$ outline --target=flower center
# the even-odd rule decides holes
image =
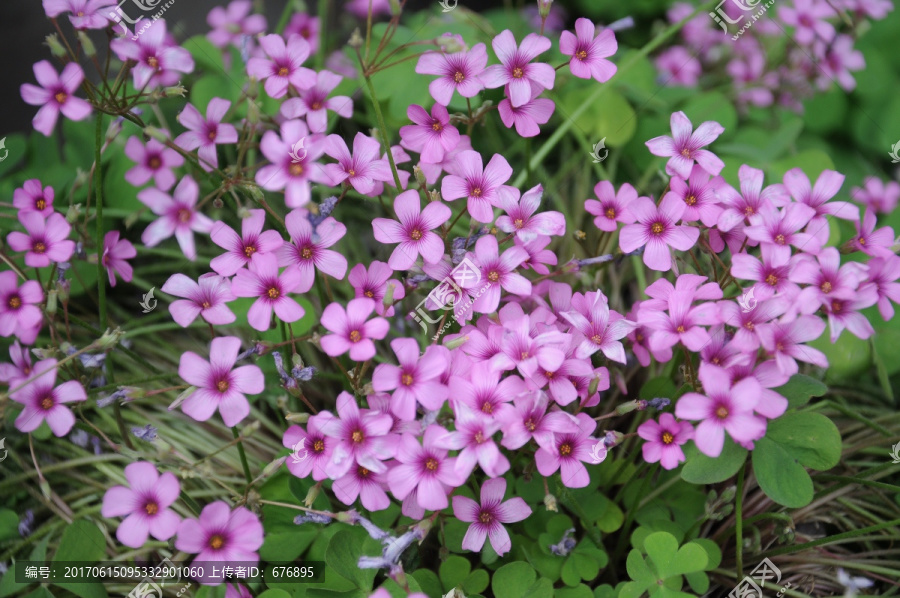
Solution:
[[[298,163],[292,163],[289,168],[289,171],[292,176],[301,176],[304,172],[303,166]]]
[[[751,206],[747,206],[744,210],[746,216],[750,216],[756,213],[755,209]]]
[[[696,205],[697,201],[697,199],[695,195],[692,194],[685,198],[685,202],[688,206],[692,206]]]
[[[34,253],[43,254],[46,250],[46,245],[42,242],[35,242],[33,245],[32,250]]]
[[[465,75],[460,71],[456,71],[453,77],[453,78],[456,83],[460,83],[465,79]]]
[[[420,240],[422,237],[422,232],[418,229],[413,229],[410,234],[410,237],[414,240]]]
[[[523,69],[519,67],[515,67],[513,70],[512,74],[513,78],[519,79],[523,77],[524,73]]]
[[[150,158],[148,162],[149,167],[153,170],[156,170],[160,168],[162,164],[161,158],[155,156]]]
[[[250,258],[257,250],[255,246],[253,245],[249,245],[249,244],[244,247],[243,251],[246,257]]]
[[[267,294],[268,298],[273,300],[277,299],[280,295],[280,291],[276,287],[272,287],[268,289]]]
[[[683,157],[688,158],[692,157],[691,156],[691,151],[687,148],[683,148],[680,153]]]
[[[159,60],[154,56],[152,56],[147,59],[147,62],[150,67],[154,69],[158,69],[160,65]]]
[[[209,301],[203,301],[201,305],[202,308],[204,309],[208,309],[212,306],[211,305]]]
[[[349,333],[349,338],[351,342],[355,343],[359,342],[362,338],[362,336],[359,330],[354,330]]]
[[[209,540],[209,545],[212,549],[217,550],[221,549],[224,545],[224,538],[219,534],[214,534]]]
[[[514,221],[514,225],[517,229],[521,229],[524,225],[524,223],[523,219],[519,218]]]
[[[665,431],[662,435],[661,439],[663,443],[667,445],[671,444],[674,440],[674,439],[673,435],[669,432]]]
[[[441,123],[437,121],[433,121],[432,127],[433,131],[438,132],[442,131],[443,127]]]
[[[278,76],[284,77],[288,76],[289,72],[290,72],[288,68],[283,66],[283,67],[279,68],[278,72]]]
[[[151,501],[147,503],[144,507],[145,512],[149,515],[153,515],[158,514],[159,508],[157,503]]]
[[[715,411],[715,415],[720,419],[725,419],[729,416],[729,412],[728,408],[723,405],[718,407]]]
[[[351,177],[355,177],[356,175],[356,173],[354,169],[351,168],[347,170],[348,175]]]
[[[751,331],[753,331],[755,327],[754,323],[751,321],[747,321],[744,327]]]
[[[771,286],[776,286],[778,282],[778,278],[774,274],[770,274],[766,277],[765,282]]]
[[[530,432],[531,432],[535,431],[536,427],[536,426],[532,418],[530,418],[524,422],[524,427]]]
[[[217,131],[215,130],[213,130],[208,133],[208,138],[212,141],[214,141],[215,140],[217,136]]]
[[[609,219],[615,219],[616,215],[616,211],[612,208],[608,208],[605,212],[606,217]]]
[[[317,101],[313,103],[310,106],[313,111],[321,109],[321,102]]]
[[[859,237],[858,242],[860,245],[864,246],[866,243],[865,238],[863,237]]]
[[[179,209],[177,215],[177,219],[182,223],[186,223],[190,221],[192,215],[190,210],[186,209]]]
[[[321,453],[324,449],[324,441],[320,439],[313,442],[313,451],[317,453]]]
[[[591,337],[591,341],[595,344],[597,345],[601,345],[603,340],[603,338],[600,334],[596,334]]]
[[[483,443],[485,440],[483,433],[481,430],[480,430],[475,433],[473,438],[476,443],[479,444]]]
[[[59,91],[61,92],[56,93],[54,97],[59,104],[63,104],[66,102],[67,98],[67,94],[65,92]]]
[[[13,296],[8,300],[8,304],[10,308],[16,309],[20,307],[22,303],[21,299],[17,296]]]
[[[311,259],[313,254],[312,249],[309,247],[304,247],[300,252],[301,257],[304,259]]]
[[[216,384],[216,387],[219,392],[223,393],[227,391],[229,387],[229,383],[227,380],[221,379],[223,380],[219,380]]]
[[[576,53],[576,57],[580,60],[584,61],[587,57],[587,52],[584,50],[580,50],[580,51]]]
[[[401,383],[406,386],[408,386],[412,385],[413,381],[413,376],[410,374],[406,373],[401,376]]]
[[[551,379],[555,376],[555,372],[545,371],[544,374],[546,378]]]
[[[370,290],[368,290],[363,293],[365,297],[374,298],[374,292]]]
[[[820,287],[823,293],[829,293],[831,292],[833,287],[832,286],[831,282],[827,281],[826,281],[822,283]]]
[[[500,274],[496,271],[490,271],[488,275],[488,280],[491,282],[496,282],[500,279]]]
[[[651,232],[656,235],[660,235],[664,231],[664,227],[665,228],[663,224],[659,222],[656,222],[652,224],[651,228]]]
[[[569,456],[572,452],[572,447],[570,443],[566,442],[559,446],[559,452],[561,456]]]
[[[779,352],[783,351],[785,347],[783,342],[777,342],[776,345],[776,351]]]
[[[493,410],[493,408],[492,404],[488,401],[484,401],[481,407],[481,411],[484,413],[488,414],[492,414]]]
[[[843,307],[843,303],[838,301],[832,301],[831,305],[832,311],[833,313],[837,313],[841,312]]]
[[[40,198],[35,201],[35,206],[37,210],[44,210],[46,207],[46,201],[44,198]]]
[[[431,471],[435,471],[438,467],[438,462],[435,458],[430,458],[426,460],[425,466],[427,470]]]
[[[785,243],[785,238],[784,234],[778,234],[775,238],[775,242],[780,245],[784,245]]]
[[[364,434],[363,434],[362,430],[357,429],[352,433],[351,438],[353,442],[358,444],[363,442],[365,438]]]
[[[482,524],[489,525],[493,521],[494,517],[488,512],[482,511],[479,516],[479,520]]]
[[[481,188],[477,187],[472,190],[471,195],[474,197],[481,197],[483,192]]]
[[[683,325],[679,325],[676,329],[677,332],[679,333],[683,333],[685,332],[685,328]]]
[[[41,400],[40,405],[42,409],[46,411],[51,409],[55,403],[51,396],[46,396]]]
[[[362,477],[364,478],[369,477],[368,476],[370,472],[371,471],[366,468],[361,466],[358,469],[358,474]]]

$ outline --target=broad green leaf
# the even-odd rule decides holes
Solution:
[[[826,371],[825,382],[852,380],[871,366],[871,346],[868,340],[862,340],[845,330],[839,337],[837,342],[832,344],[827,333],[808,343],[809,346],[825,353],[829,363],[829,367]]]
[[[80,519],[67,526],[63,532],[58,548],[53,559],[53,563],[61,563],[77,561],[84,563],[93,563],[102,559],[106,555],[104,535],[96,524],[86,519]]]
[[[549,579],[542,577],[530,586],[522,596],[522,598],[553,598],[554,594],[553,584]],[[501,598],[501,595],[495,593],[495,598]]]
[[[702,595],[706,593],[710,584],[709,579],[706,573],[702,571],[695,571],[697,572],[686,573],[684,577],[688,582],[692,590],[699,595]]]
[[[711,540],[706,538],[699,538],[692,541],[692,543],[700,545],[704,549],[707,554],[708,562],[705,570],[711,570],[716,568],[720,565],[722,558],[722,554],[721,550],[717,544]]]
[[[632,549],[629,554],[626,560],[626,569],[628,574],[631,579],[644,585],[644,587],[656,581],[656,576],[647,565],[640,550]]]
[[[695,130],[703,121],[716,121],[725,128],[723,139],[733,134],[737,127],[737,113],[733,103],[720,92],[710,92],[696,95],[683,106],[682,110],[691,121]]]
[[[680,548],[666,573],[666,577],[670,577],[704,570],[707,566],[708,560],[707,553],[700,545],[693,542],[689,542]]]
[[[664,532],[656,532],[646,537],[644,541],[644,548],[655,566],[658,577],[664,579],[670,576],[669,570],[674,566],[672,565],[678,551],[678,542],[675,537],[668,533]]]
[[[462,584],[471,571],[471,565],[468,559],[460,556],[451,555],[440,565],[439,572],[439,576],[445,593]]]
[[[554,593],[554,598],[592,598],[593,594],[588,586],[584,584],[580,584],[576,586],[568,588],[557,588]]]
[[[491,583],[491,587],[496,598],[522,598],[535,582],[537,575],[532,566],[524,562],[512,562],[501,567],[493,574],[493,578]]]
[[[735,443],[726,436],[722,452],[718,457],[714,458],[706,456],[699,451],[693,441],[684,446],[686,461],[681,471],[681,478],[692,484],[712,484],[724,481],[734,476],[746,460],[748,451]]]
[[[812,397],[821,397],[828,391],[827,386],[821,382],[803,374],[796,374],[790,378],[786,384],[773,390],[783,396],[788,400],[789,406],[794,408],[802,406],[809,402]]]
[[[363,555],[374,556],[380,552],[380,544],[373,540],[362,530],[354,530],[343,530],[334,535],[328,545],[325,556],[326,564],[343,577],[352,582],[359,588],[367,591],[371,590],[377,569],[360,569],[358,565],[359,557]]]
[[[484,591],[489,585],[490,581],[490,577],[487,571],[483,569],[477,569],[471,572],[462,585],[462,588],[467,595],[478,594]]]
[[[289,593],[283,590],[279,589],[269,589],[264,592],[258,595],[257,598],[291,598]]]
[[[817,149],[811,149],[800,152],[793,156],[778,161],[772,164],[767,173],[770,180],[779,181],[783,180],[784,174],[789,170],[800,167],[810,179],[813,184],[823,170],[835,168],[831,157],[821,150]]]
[[[265,536],[264,542],[259,551],[260,556],[264,561],[283,562],[292,561],[301,555],[308,547],[317,535],[317,531],[302,531],[298,530],[291,532],[272,533]]]
[[[0,509],[0,542],[19,537],[18,528],[19,519],[16,513],[12,510],[3,508],[4,509]]]
[[[839,462],[841,454],[841,435],[835,424],[825,416],[819,413],[809,412],[788,414],[770,422],[767,429],[766,438],[780,445],[803,466],[822,471],[832,468]]]
[[[419,585],[427,596],[442,596],[446,593],[443,592],[441,583],[437,575],[429,569],[421,568],[412,572],[411,576],[416,579]]]
[[[639,399],[649,400],[655,398],[673,398],[678,389],[669,377],[665,376],[660,376],[649,380],[643,385],[639,391]]]
[[[756,442],[752,455],[753,471],[761,488],[771,499],[780,504],[792,508],[798,508],[809,504],[812,500],[814,494],[812,480],[804,468],[786,451],[784,447],[768,438],[764,437]]]

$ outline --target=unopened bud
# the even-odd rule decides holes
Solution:
[[[429,191],[429,198],[431,202],[437,202],[441,201],[441,195],[440,191],[436,190],[433,190]]]
[[[245,184],[241,185],[238,185],[238,189],[247,195],[257,203],[261,203],[265,200],[262,190],[257,185],[251,184]]]
[[[259,124],[261,116],[260,108],[257,102],[251,100],[248,102],[247,119],[248,122],[254,125]]]
[[[164,93],[165,97],[169,98],[174,97],[184,97],[187,92],[186,88],[181,85],[170,87],[164,88]]]
[[[418,165],[413,166],[413,173],[416,181],[419,186],[425,186],[427,183],[424,173]]]
[[[636,401],[630,401],[619,405],[615,410],[616,415],[623,415],[635,410],[638,409],[638,405]]]
[[[57,292],[55,289],[48,291],[45,311],[48,316],[52,316],[56,314],[57,308]]]
[[[352,48],[359,48],[363,45],[364,41],[363,37],[361,35],[359,28],[356,28],[352,33],[348,42],[348,45]]]
[[[469,335],[460,335],[453,339],[445,342],[444,345],[447,349],[452,350],[462,346],[464,344],[469,340]]]
[[[107,329],[101,337],[101,338],[95,341],[95,346],[99,349],[105,351],[109,350],[115,347],[125,333],[118,326],[113,330]]]
[[[624,435],[620,432],[616,431],[607,431],[603,439],[604,444],[607,449],[612,448],[616,446],[624,439]]]
[[[285,417],[286,420],[292,423],[301,424],[306,424],[309,419],[310,415],[309,413],[295,412],[289,412]]]
[[[304,500],[304,505],[308,508],[312,506],[319,495],[321,487],[321,483],[318,483],[310,488]]]
[[[46,479],[42,479],[39,483],[40,490],[45,499],[50,500],[51,496],[51,491],[49,483]]]
[[[224,206],[224,202],[221,197],[217,197],[213,200],[212,204],[215,209],[222,209]]]
[[[574,235],[575,239],[581,241],[585,240],[587,236],[585,232],[581,230],[575,230]]]
[[[395,17],[400,15],[402,11],[401,6],[398,0],[389,0],[390,9],[391,11],[391,15]]]
[[[732,502],[736,495],[736,486],[733,485],[728,487],[722,492],[721,497],[721,502],[728,503]]]
[[[46,36],[45,40],[53,56],[60,58],[66,57],[67,51],[60,42],[58,35],[56,33]]]
[[[145,135],[160,142],[164,143],[169,140],[166,132],[156,127],[150,126],[145,127],[143,131]]]
[[[113,120],[108,127],[106,132],[105,139],[106,143],[112,142],[121,132],[124,119],[120,117]]]
[[[465,43],[460,35],[444,35],[436,39],[435,43],[440,47],[443,52],[451,54],[462,52],[466,49]]]
[[[80,220],[82,204],[72,204],[67,210],[66,215],[66,219],[67,223],[72,224],[76,223]]]
[[[259,429],[262,423],[258,420],[255,420],[243,428],[240,432],[240,436],[246,439],[254,435]]]
[[[276,459],[266,466],[263,470],[261,477],[265,478],[275,473],[284,463],[287,457],[285,456]]]
[[[395,283],[388,283],[384,298],[383,299],[383,307],[387,308],[391,307],[393,304],[395,288]]]
[[[557,500],[555,496],[551,494],[547,494],[544,498],[544,504],[548,511],[554,512],[558,512],[558,504]]]
[[[189,386],[187,389],[183,390],[169,406],[167,410],[171,411],[175,409],[197,390],[197,387],[193,386]]]
[[[542,19],[546,19],[549,15],[553,0],[537,0],[540,15]]]
[[[78,31],[77,35],[79,42],[83,49],[87,57],[95,57],[97,54],[96,49],[93,43],[87,34],[83,31]]]
[[[302,358],[299,353],[294,353],[291,357],[291,363],[293,367],[299,368],[303,368],[304,364]]]
[[[588,391],[588,396],[590,397],[597,393],[600,381],[600,378],[596,376],[590,380]]]

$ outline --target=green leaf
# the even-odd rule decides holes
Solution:
[[[439,571],[439,575],[444,591],[447,592],[463,583],[471,571],[471,565],[468,559],[455,555],[450,555],[440,566]]]
[[[317,531],[301,531],[297,530],[292,532],[275,533],[267,534],[259,551],[260,556],[264,561],[285,562],[293,561],[307,549],[317,535]]]
[[[692,484],[712,484],[724,481],[734,476],[746,460],[748,451],[735,443],[726,436],[722,452],[719,456],[715,458],[704,455],[697,448],[693,441],[684,446],[686,461],[681,471],[681,478]]]
[[[662,376],[648,380],[641,388],[639,392],[639,399],[650,400],[654,398],[673,398],[678,389],[668,376]]]
[[[593,595],[589,587],[584,584],[580,584],[575,587],[569,588],[557,588],[554,593],[554,598],[592,598]]]
[[[19,537],[18,528],[19,519],[16,513],[12,510],[3,508],[4,509],[0,509],[0,542]]]
[[[580,584],[582,578],[577,568],[574,560],[571,557],[566,559],[561,570],[561,580],[568,586],[575,586]]]
[[[798,508],[809,504],[812,500],[814,494],[812,480],[805,470],[787,451],[784,447],[765,436],[756,442],[752,456],[753,470],[760,486],[767,496],[779,504],[792,508]]]
[[[710,585],[708,576],[703,571],[695,571],[697,572],[686,573],[685,578],[694,592],[701,595],[706,593]]]
[[[670,577],[704,570],[707,567],[708,559],[706,551],[700,545],[693,542],[689,542],[681,547],[678,551],[667,573],[666,577]]]
[[[637,127],[637,118],[631,105],[622,95],[610,88],[583,112],[576,121],[576,127],[585,132],[592,144],[606,138],[606,147],[620,147],[627,143],[634,135]],[[557,110],[561,118],[566,118],[582,105],[595,91],[595,87],[576,81],[571,83],[564,89],[558,91]]]
[[[827,417],[818,412],[788,414],[770,422],[765,437],[780,445],[803,466],[822,471],[829,469],[837,465],[840,459],[842,446],[840,433],[835,424]]]
[[[414,571],[410,574],[414,579],[416,579],[423,591],[428,596],[442,596],[446,593],[443,592],[441,583],[437,575],[429,569],[421,568]]]
[[[629,554],[626,560],[626,569],[630,578],[646,587],[656,581],[656,576],[650,569],[646,563],[640,550],[632,549]]]
[[[835,168],[831,157],[821,150],[817,149],[811,149],[800,152],[795,155],[776,162],[772,164],[767,173],[771,180],[781,181],[785,173],[789,170],[800,167],[810,179],[813,184],[823,170]]]
[[[821,397],[829,390],[825,384],[808,376],[800,374],[796,374],[790,378],[786,384],[773,390],[787,399],[790,407],[796,408],[805,405],[813,397]]]
[[[678,542],[675,537],[666,532],[656,532],[646,537],[644,541],[644,548],[655,566],[658,577],[664,579],[670,576],[669,571],[673,566],[672,562],[678,551]]]
[[[490,577],[487,571],[483,569],[477,569],[471,572],[462,585],[462,588],[466,595],[478,594],[484,591],[489,585],[490,581]]]
[[[494,573],[491,585],[495,598],[522,598],[528,591],[535,582],[537,575],[532,566],[524,562],[513,562],[505,565],[500,568]],[[551,585],[551,596],[552,594],[552,583]]]
[[[291,598],[290,594],[283,590],[279,589],[269,589],[262,593],[257,596],[257,598]]]
[[[522,596],[522,598],[553,598],[554,594],[553,584],[549,579],[542,577],[535,582]],[[500,594],[495,594],[495,598],[502,598]]]
[[[335,534],[331,539],[325,554],[326,564],[344,578],[352,582],[359,588],[366,591],[370,591],[377,572],[377,569],[360,569],[358,565],[359,557],[366,554],[373,555],[380,551],[380,545],[363,531],[354,529],[343,530]]]
[[[717,544],[711,540],[706,538],[699,538],[692,541],[693,543],[701,546],[707,554],[708,562],[705,570],[711,570],[716,568],[721,564],[722,556],[721,550]]]
[[[102,559],[105,555],[105,542],[103,534],[96,524],[86,519],[79,519],[66,527],[63,533],[56,553],[53,559],[53,563],[61,563],[77,561],[85,563],[93,563]]]
[[[719,92],[712,92],[696,95],[683,106],[682,110],[691,121],[695,129],[704,121],[716,121],[726,128],[722,138],[726,138],[736,130],[737,120],[737,112],[732,101]]]

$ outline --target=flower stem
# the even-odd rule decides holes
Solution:
[[[247,458],[242,441],[236,427],[231,428],[234,437],[237,442],[237,446],[245,478],[248,484],[252,484],[252,478]]]
[[[392,154],[382,110],[376,95],[373,83],[370,76],[366,73],[365,78],[374,107],[378,123],[380,136],[391,167],[392,172],[398,193],[402,190],[402,186],[394,159]]]
[[[97,265],[98,271],[98,277],[97,281],[98,289],[99,319],[101,329],[105,329],[107,322],[106,297],[105,293],[106,279],[102,257],[104,232],[102,211],[103,205],[103,187],[101,157],[101,151],[103,140],[102,124],[103,120],[102,113],[97,113],[96,120],[95,143],[95,182],[96,204],[95,208],[96,214],[96,244],[98,255]]]
[[[743,577],[743,519],[742,513],[745,470],[745,466],[742,466],[738,472],[737,485],[737,489],[735,497],[735,521],[736,551],[736,566],[737,576],[739,579]]]

